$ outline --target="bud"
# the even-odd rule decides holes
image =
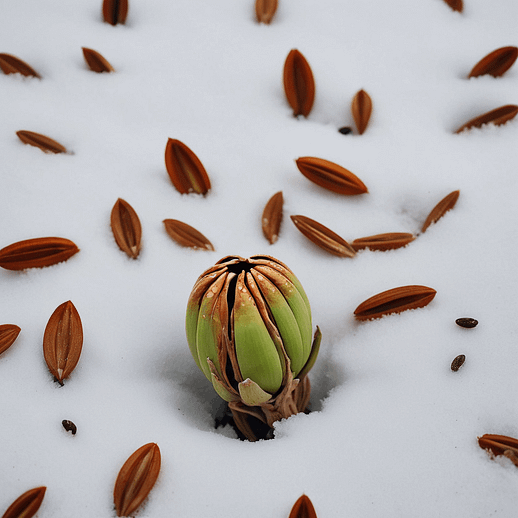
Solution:
[[[309,401],[310,387],[307,375],[317,357],[321,336],[318,327],[312,342],[311,309],[305,292],[297,278],[284,264],[270,256],[256,256],[246,259],[236,256],[229,256],[220,260],[198,278],[188,301],[186,321],[187,340],[195,361],[221,398],[228,402],[237,426],[249,440],[257,440],[246,420],[250,414],[271,427],[275,421],[305,410]]]

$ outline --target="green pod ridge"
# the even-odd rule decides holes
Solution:
[[[241,399],[246,405],[251,406],[257,406],[267,402],[271,399],[271,394],[263,390],[259,385],[249,378],[246,379],[246,380],[238,384],[238,388]]]
[[[234,305],[232,312],[232,328],[236,354],[241,373],[244,379],[248,378],[252,379],[264,390],[274,394],[281,386],[283,375],[283,371],[280,358],[275,345],[269,334],[266,326],[262,319],[255,302],[244,282],[244,272],[241,272],[237,280]]]
[[[306,363],[299,373],[298,375],[299,379],[303,379],[310,371],[315,363],[319,352],[322,335],[320,330],[318,326],[317,327],[314,336],[310,355]]]
[[[219,276],[215,282],[213,282],[204,294],[201,301],[196,330],[196,342],[198,361],[201,369],[209,381],[212,381],[210,369],[207,363],[207,357],[213,362],[219,375],[222,375],[218,357],[218,346],[221,339],[220,333],[221,324],[215,311],[220,293],[228,274],[226,272]]]
[[[263,297],[266,301],[273,317],[277,328],[280,334],[285,351],[290,360],[291,371],[297,373],[301,370],[307,359],[304,353],[304,346],[297,320],[289,304],[277,287],[262,274],[252,270],[251,272],[260,290]]]
[[[288,279],[271,267],[259,265],[254,269],[262,274],[273,283],[280,292],[287,302],[296,320],[298,328],[300,332],[302,343],[302,350],[298,364],[301,369],[306,362],[311,352],[312,334],[311,315],[303,298],[296,286]],[[296,377],[299,371],[292,366],[292,371]],[[287,354],[291,357],[290,353]]]

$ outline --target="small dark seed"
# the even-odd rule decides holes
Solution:
[[[461,354],[462,355],[459,355],[453,360],[451,365],[451,369],[453,372],[457,372],[464,363],[466,358],[465,355]]]
[[[338,131],[342,134],[346,135],[352,132],[352,129],[349,127],[340,127]]]
[[[475,319],[471,318],[459,318],[454,322],[461,327],[468,328],[473,328],[477,326],[479,322]]]
[[[66,431],[72,433],[72,435],[75,435],[77,431],[77,427],[76,426],[72,421],[68,420],[63,420],[62,423],[63,426]]]

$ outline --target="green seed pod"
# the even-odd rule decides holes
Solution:
[[[289,386],[290,395],[298,382],[293,383],[299,374],[301,378],[305,377],[314,363],[321,337],[318,331],[313,344],[310,304],[302,286],[295,276],[284,264],[270,256],[256,256],[246,259],[236,256],[229,256],[222,259],[198,278],[188,301],[186,321],[186,331],[189,347],[195,361],[220,396],[228,402],[237,402],[250,406],[259,406],[271,402]]]

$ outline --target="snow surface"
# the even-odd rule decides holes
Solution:
[[[131,0],[126,26],[102,23],[99,0],[37,0],[0,3],[0,51],[16,55],[42,74],[42,80],[0,74],[1,247],[32,237],[59,236],[73,240],[82,250],[68,261],[52,267],[22,272],[0,271],[0,322],[20,325],[22,333],[0,361],[0,513],[24,491],[44,484],[48,489],[37,517],[115,517],[112,490],[120,466],[141,444],[157,442],[163,459],[160,476],[138,517],[286,517],[302,492],[310,496],[319,517],[513,517],[518,507],[518,469],[507,459],[493,461],[478,445],[476,437],[488,432],[518,437],[516,288],[517,158],[518,122],[453,134],[465,121],[504,104],[517,104],[518,64],[501,77],[465,78],[475,63],[495,48],[517,44],[518,2],[466,0],[463,14],[454,12],[441,0],[363,0],[283,0],[270,27],[255,23],[252,0]],[[231,427],[213,429],[221,402],[190,356],[184,332],[185,302],[198,275],[228,254],[271,254],[290,266],[305,287],[323,335],[321,354],[311,374],[313,412],[277,423],[275,440],[252,443],[238,441]],[[326,254],[297,231],[288,215],[301,214],[319,221],[348,240],[384,232],[418,232],[429,211],[445,195],[460,188],[457,206],[408,247],[390,252],[363,252],[348,260]],[[54,382],[42,358],[42,336],[53,309],[70,299],[81,315],[85,337],[80,363],[62,388]],[[352,311],[366,298],[390,288],[418,283],[438,290],[429,307],[363,323],[355,322]],[[180,195],[171,184],[163,163],[167,138],[180,139],[198,155],[213,181],[208,196]],[[304,53],[316,78],[316,102],[308,119],[294,119],[281,86],[284,61],[292,47]],[[298,172],[294,159],[311,155],[338,163],[360,176],[370,194],[348,198],[318,188]],[[109,224],[111,208],[119,196],[133,205],[143,225],[143,249],[138,261],[129,260],[115,245]],[[161,222],[167,218],[181,219],[210,238],[217,252],[182,249],[167,236]],[[271,247],[261,233],[260,214],[269,197],[281,189],[285,197],[284,218],[279,241]],[[354,126],[349,103],[361,87],[372,96],[373,115],[365,134],[340,135],[339,126]],[[45,134],[66,146],[70,154],[52,155],[21,143],[14,132],[22,129]],[[86,68],[80,47],[97,49],[115,68],[116,74],[97,74]],[[454,319],[466,316],[480,320],[477,328],[461,329]],[[452,359],[465,353],[465,364],[456,374],[449,369]],[[74,437],[62,429],[61,420],[71,419],[79,430]]]

